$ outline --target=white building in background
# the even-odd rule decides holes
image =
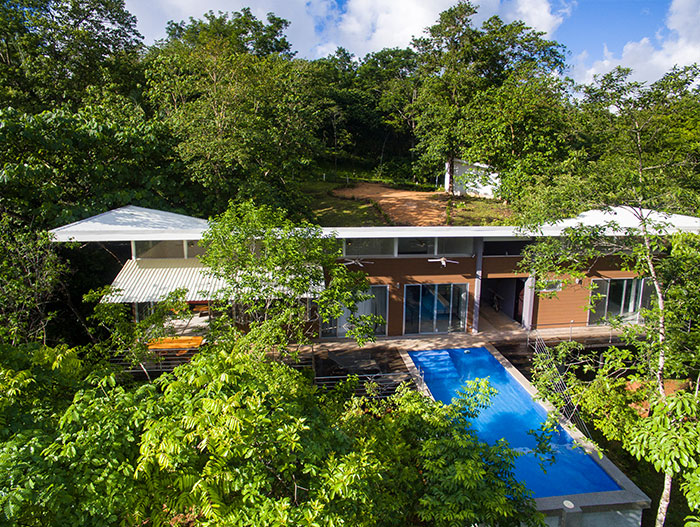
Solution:
[[[500,183],[500,179],[498,173],[492,172],[490,166],[479,163],[471,163],[458,159],[454,159],[454,180],[452,194],[459,196],[465,195],[493,199]],[[450,177],[449,162],[447,162],[445,169],[445,182],[444,187],[446,192],[449,192],[450,186]]]

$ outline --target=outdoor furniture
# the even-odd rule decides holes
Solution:
[[[197,349],[202,345],[203,337],[199,336],[186,336],[184,337],[166,337],[152,340],[148,345],[148,350],[157,352],[168,351],[177,351],[178,355],[187,353],[188,351]]]

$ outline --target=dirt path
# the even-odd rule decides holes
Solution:
[[[334,195],[344,198],[367,199],[376,202],[382,211],[397,225],[428,226],[446,224],[446,211],[445,213],[447,194],[439,192],[423,192],[399,190],[375,183],[360,183],[356,187],[333,190]]]

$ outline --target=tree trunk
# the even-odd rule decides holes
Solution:
[[[646,224],[642,221],[642,229],[645,248],[645,254],[646,262],[655,290],[657,297],[659,310],[658,331],[659,353],[657,368],[655,374],[658,392],[661,399],[665,401],[664,379],[665,357],[665,349],[664,349],[666,337],[665,318],[665,299],[662,285],[656,270],[653,258],[653,250],[650,242]]]
[[[447,173],[446,177],[448,178],[448,186],[447,190],[448,194],[452,195],[454,188],[454,154],[450,153],[447,164]]]
[[[660,500],[655,523],[655,527],[663,527],[665,522],[668,506],[669,506],[671,490],[672,486],[673,474],[669,472],[664,475],[664,488]]]

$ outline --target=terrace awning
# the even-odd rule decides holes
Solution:
[[[111,286],[117,291],[105,297],[102,301],[112,303],[144,303],[161,301],[170,293],[178,289],[186,289],[185,300],[189,302],[199,302],[222,298],[220,292],[226,289],[229,285],[226,280],[213,276],[208,268],[197,259],[132,259],[127,262],[115,279]],[[323,290],[324,285],[320,282],[311,285],[303,297],[314,298]],[[274,291],[272,295],[287,295],[291,293],[283,286],[274,287],[274,276],[267,277]],[[245,280],[241,280],[240,289],[249,293]]]
[[[139,303],[158,302],[170,293],[181,288],[187,289],[185,300],[190,302],[205,301],[213,299],[218,291],[226,288],[226,282],[211,275],[208,268],[196,259],[132,259],[127,262],[115,279],[111,286],[117,291],[103,299],[104,302],[115,303]]]

